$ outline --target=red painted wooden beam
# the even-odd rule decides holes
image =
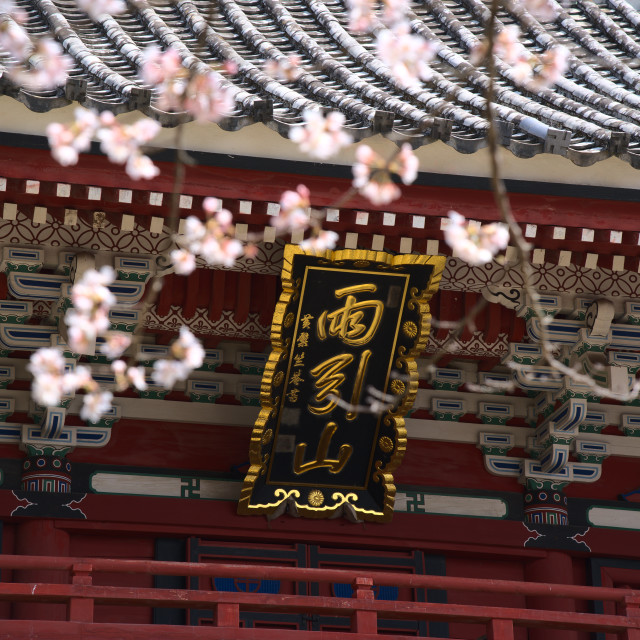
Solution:
[[[93,572],[133,573],[159,575],[244,578],[333,583],[351,583],[355,574],[353,570],[227,564],[214,564],[164,561],[99,558],[84,559],[65,557],[16,555],[2,554],[0,558],[0,569],[41,569],[72,570],[75,565],[90,564]],[[362,570],[357,573],[359,577],[369,578],[377,585],[392,585],[404,587],[496,593],[515,593],[527,596],[546,596],[624,602],[627,597],[640,597],[640,592],[630,589],[501,580],[428,575],[420,575]]]

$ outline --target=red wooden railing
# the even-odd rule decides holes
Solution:
[[[640,591],[625,589],[379,572],[245,565],[92,558],[88,559],[35,556],[0,555],[0,568],[3,572],[0,584],[0,601],[32,603],[62,603],[67,605],[67,620],[0,620],[0,640],[11,640],[192,640],[353,640],[354,632],[360,640],[381,639],[377,634],[378,618],[388,619],[478,623],[486,626],[488,640],[514,640],[514,626],[614,633],[624,640],[640,640]],[[93,574],[101,572],[162,576],[246,578],[325,583],[351,583],[355,590],[352,598],[109,586],[93,585]],[[373,585],[549,597],[617,602],[624,615],[612,615],[492,606],[374,600]],[[99,623],[94,622],[95,604],[208,609],[214,612],[214,627]],[[351,632],[310,631],[240,627],[240,613],[244,610],[259,612],[285,612],[347,617],[351,618]],[[20,571],[53,570],[68,572],[70,584],[6,582],[7,569]],[[408,640],[408,636],[384,634],[388,638]]]

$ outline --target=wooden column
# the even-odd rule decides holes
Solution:
[[[572,558],[568,553],[559,551],[548,551],[545,558],[530,561],[525,568],[525,580],[533,582],[541,582],[563,584],[573,584],[573,569]],[[527,607],[533,609],[543,609],[555,611],[564,611],[575,612],[575,601],[569,598],[538,596],[527,598]],[[529,640],[577,640],[577,631],[549,629],[529,629]]]
[[[17,528],[15,550],[15,554],[28,555],[69,556],[69,534],[56,527],[54,521],[50,519],[25,519]],[[67,620],[67,606],[63,604],[25,603],[14,603],[13,608],[13,618],[17,619],[48,620]],[[52,570],[33,570],[14,571],[14,581],[28,583],[50,583],[69,584],[68,572]]]

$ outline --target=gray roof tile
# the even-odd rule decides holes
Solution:
[[[75,61],[67,86],[55,91],[37,93],[15,85],[3,77],[0,89],[39,113],[77,101],[87,107],[112,110],[117,113],[138,110],[171,127],[189,118],[184,114],[158,111],[147,87],[142,86],[138,74],[143,49],[151,43],[177,48],[186,67],[197,71],[221,61],[235,61],[240,72],[234,77],[221,73],[236,92],[236,111],[219,123],[225,130],[235,130],[259,121],[287,137],[291,126],[300,123],[302,110],[313,105],[342,111],[356,141],[378,133],[398,142],[409,141],[415,148],[440,139],[465,154],[486,146],[487,123],[484,117],[484,91],[488,82],[486,69],[469,63],[469,50],[480,41],[489,10],[481,0],[425,0],[414,2],[410,20],[413,31],[441,44],[431,80],[411,88],[402,87],[376,55],[372,36],[348,33],[345,5],[341,0],[181,0],[174,2],[138,3],[125,14],[93,21],[70,0],[19,0],[18,5],[28,12],[27,30],[33,35],[51,34]],[[558,4],[558,17],[553,23],[541,24],[516,0],[499,12],[498,27],[519,24],[525,46],[537,55],[553,44],[565,44],[571,51],[567,76],[550,89],[527,90],[515,84],[510,66],[497,59],[496,107],[501,144],[522,158],[545,152],[561,154],[583,166],[614,155],[640,167],[640,14],[623,0],[578,0],[567,7]],[[299,54],[303,72],[295,82],[283,84],[263,71],[264,59]],[[0,51],[0,65],[11,66],[15,61]]]

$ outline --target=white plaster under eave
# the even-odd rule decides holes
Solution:
[[[551,154],[542,154],[530,159],[517,158],[506,150],[501,150],[503,178],[507,179],[566,184],[626,188],[637,188],[639,173],[628,164],[614,157],[599,162],[589,167],[578,167],[564,157]],[[214,124],[206,125],[191,122],[184,126],[183,138],[185,149],[228,155],[310,162],[315,160],[300,152],[297,146],[262,124],[255,124],[234,132],[224,131]],[[488,177],[489,173],[488,151],[484,149],[472,154],[461,154],[442,142],[438,141],[416,150],[420,163],[420,171],[450,175]],[[76,104],[44,113],[34,113],[9,96],[0,96],[1,131],[45,136],[47,124],[54,122],[69,122],[73,120]],[[378,134],[364,142],[385,155],[396,149],[396,145]],[[154,146],[174,147],[175,129],[163,129],[154,141]],[[354,159],[356,145],[352,145],[337,157],[330,160],[332,164],[351,165]],[[119,122],[130,123],[139,119],[142,114],[135,112],[118,116]]]

